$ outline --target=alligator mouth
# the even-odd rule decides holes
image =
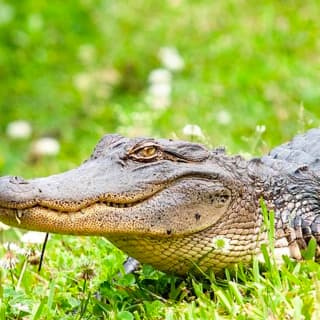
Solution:
[[[71,211],[58,209],[54,207],[39,205],[27,206],[19,205],[23,208],[19,208],[15,207],[15,208],[8,206],[9,207],[4,207],[0,205],[0,211],[3,209],[15,210],[16,212],[16,218],[19,219],[25,214],[22,213],[26,210],[35,208],[36,209],[41,209],[68,215],[72,215],[73,213],[82,212],[82,210],[84,210],[93,206],[98,205],[111,208],[130,208],[138,205],[151,198],[152,196],[133,202],[129,202],[125,203],[124,202],[118,203],[114,202],[106,201],[91,202],[89,205],[85,206],[80,206],[77,208]]]
[[[22,209],[12,208],[8,208],[0,206],[0,218],[1,216],[1,211],[5,211],[14,213],[15,219],[19,226],[23,227],[28,219],[28,214],[35,212],[37,212],[39,216],[47,216],[49,213],[52,217],[56,216],[74,218],[72,217],[84,216],[91,212],[99,211],[102,209],[108,211],[108,209],[117,210],[117,213],[123,212],[126,209],[133,208],[136,206],[141,205],[145,202],[151,199],[153,195],[134,202],[120,203],[105,201],[92,202],[86,206],[79,206],[78,208],[71,211],[63,210],[55,208],[48,206],[37,205],[26,207]]]
[[[102,203],[108,207],[117,208],[127,208],[132,207],[148,199],[149,198],[145,198],[145,199],[139,201],[128,203],[124,203],[108,202],[99,202]]]
[[[141,196],[119,198],[115,201],[116,195],[107,195],[71,204],[67,202],[48,201],[44,199],[37,199],[34,203],[22,202],[17,205],[13,203],[0,204],[0,220],[10,225],[31,230],[77,235],[89,235],[106,236],[111,235],[170,236],[177,236],[197,232],[206,228],[213,224],[224,212],[229,203],[229,194],[224,195],[225,189],[221,184],[208,180],[208,177],[181,177],[164,185],[159,186]],[[218,204],[211,201],[219,198],[222,202]],[[222,200],[225,195],[227,200]]]
[[[9,183],[13,179],[19,179],[18,187],[21,187],[21,190],[15,190],[16,194],[8,199],[0,199],[0,209],[13,209],[22,210],[34,208],[36,207],[64,213],[73,213],[89,207],[96,204],[102,204],[111,208],[128,208],[136,206],[154,197],[162,191],[182,182],[194,179],[205,180],[210,180],[210,176],[202,174],[186,174],[153,185],[152,187],[147,187],[142,191],[130,192],[108,193],[86,198],[73,200],[68,200],[67,198],[57,199],[53,197],[50,199],[47,198],[41,188],[36,188],[37,195],[30,199],[19,199],[28,192],[23,188],[28,188],[28,184],[33,182],[26,181],[19,177],[10,178]]]
[[[0,220],[11,226],[34,230],[56,233],[82,235],[105,235],[106,231],[116,232],[117,229],[125,231],[126,226],[121,226],[123,222],[132,218],[132,212],[139,211],[143,211],[143,207],[154,200],[157,196],[161,195],[161,191],[166,190],[167,186],[163,186],[152,193],[128,198],[122,198],[119,195],[117,200],[110,201],[118,197],[114,195],[106,195],[74,202],[39,199],[35,199],[31,201],[15,202],[16,201],[0,202]],[[137,218],[138,214],[134,216]]]
[[[102,204],[108,207],[115,208],[127,208],[135,206],[147,200],[162,190],[158,191],[149,195],[141,197],[141,199],[134,200],[134,199],[129,200],[125,203],[125,199],[120,199],[119,202],[109,201],[108,199],[104,200],[100,197],[96,199],[85,199],[80,201],[74,202],[65,201],[61,200],[54,200],[36,199],[32,201],[22,202],[16,202],[12,201],[4,203],[4,202],[0,203],[0,209],[11,209],[22,210],[34,208],[42,208],[63,213],[70,213],[78,211],[89,207],[96,204]]]
[[[91,187],[90,192],[83,191],[83,194],[74,192],[69,186],[65,192],[63,184],[51,185],[43,178],[27,181],[18,177],[5,177],[0,180],[0,209],[26,210],[33,208],[41,208],[63,213],[73,213],[99,203],[111,208],[127,208],[135,206],[147,200],[173,183],[173,181],[169,181],[156,184],[151,187],[139,188],[135,192],[121,191],[113,191],[95,195],[95,190]],[[86,190],[85,184],[82,189]],[[47,194],[52,194],[49,198]],[[3,179],[3,188],[1,183]]]

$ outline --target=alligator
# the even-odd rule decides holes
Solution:
[[[317,245],[315,252],[317,258],[320,254],[320,129],[313,129],[297,136],[291,141],[273,149],[268,155],[247,160],[238,155],[228,155],[223,148],[209,149],[200,144],[182,141],[147,138],[126,138],[117,134],[105,135],[96,146],[91,156],[77,168],[55,175],[27,180],[14,176],[0,177],[0,220],[9,225],[31,230],[74,235],[103,236],[127,254],[142,263],[149,264],[162,271],[179,275],[211,271],[218,273],[239,263],[246,264],[261,253],[261,244],[268,245],[268,235],[263,221],[262,198],[268,210],[274,211],[274,249],[277,256],[285,255],[297,260],[302,259],[302,253],[312,238]]]

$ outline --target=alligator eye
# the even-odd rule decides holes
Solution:
[[[136,160],[151,160],[156,159],[161,155],[161,151],[159,147],[155,145],[151,144],[153,145],[147,145],[141,146],[138,148],[131,150],[131,152],[129,152],[130,156]]]
[[[149,146],[147,147],[142,148],[144,149],[139,150],[138,154],[143,157],[148,158],[153,157],[157,152],[157,148],[153,146]]]
[[[147,146],[140,149],[135,152],[135,156],[140,159],[149,160],[156,158],[158,154],[158,148],[155,146]]]

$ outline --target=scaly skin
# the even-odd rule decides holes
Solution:
[[[301,258],[300,249],[305,247],[312,236],[320,241],[320,203],[319,199],[320,183],[318,174],[320,153],[320,129],[313,129],[303,136],[298,136],[290,143],[279,147],[263,158],[246,161],[238,156],[226,156],[221,148],[210,151],[198,144],[180,141],[144,138],[127,139],[118,135],[107,135],[99,142],[90,158],[76,169],[50,177],[27,180],[17,177],[0,177],[0,220],[10,225],[31,230],[77,235],[103,235],[124,251],[141,262],[150,264],[163,271],[183,275],[189,272],[197,273],[211,269],[217,272],[241,262],[249,262],[259,251],[260,246],[267,238],[263,227],[259,200],[263,197],[269,209],[274,209],[276,214],[276,253],[285,254],[297,259]]]

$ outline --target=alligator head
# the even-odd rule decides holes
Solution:
[[[139,261],[152,264],[162,270],[177,273],[184,273],[198,265],[220,269],[235,257],[239,255],[248,256],[255,247],[252,243],[245,251],[232,249],[232,237],[227,237],[232,233],[232,229],[239,229],[237,237],[241,234],[243,239],[255,237],[257,233],[247,231],[256,228],[256,219],[251,219],[255,212],[255,204],[251,202],[236,213],[230,209],[250,195],[239,178],[235,179],[236,172],[220,158],[225,157],[221,150],[210,151],[198,144],[180,141],[142,138],[128,139],[118,135],[105,135],[97,145],[91,157],[77,168],[64,173],[43,178],[25,180],[19,177],[4,177],[0,179],[0,220],[12,226],[33,230],[74,235],[94,235],[105,236],[112,242]],[[218,248],[217,243],[225,237],[225,248]],[[208,262],[213,255],[219,255],[217,261]],[[239,157],[232,162],[244,162]],[[229,219],[228,230],[224,227]],[[224,254],[226,247],[230,252]]]
[[[18,177],[1,177],[0,182],[0,220],[7,224],[17,227],[48,232],[75,235],[93,235],[104,236],[121,249],[141,262],[151,264],[163,271],[182,274],[198,268],[219,270],[239,261],[248,261],[257,250],[260,231],[261,219],[257,209],[260,195],[256,183],[257,178],[250,178],[248,167],[256,164],[247,162],[239,157],[227,157],[221,149],[210,151],[199,144],[161,139],[139,138],[130,139],[117,135],[105,135],[97,145],[91,157],[76,169],[48,177],[28,180]]]

